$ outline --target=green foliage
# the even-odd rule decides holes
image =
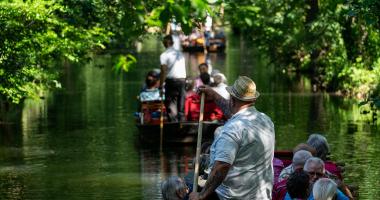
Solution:
[[[1,70],[0,77],[1,84],[0,89],[1,98],[18,104],[23,98],[37,98],[41,96],[43,91],[47,89],[59,87],[57,80],[59,73],[59,69],[54,68],[53,63],[62,59],[67,59],[73,61],[77,61],[86,54],[88,49],[97,48],[104,48],[103,44],[108,38],[110,34],[102,28],[95,26],[89,26],[85,27],[67,23],[65,20],[57,17],[56,13],[64,13],[68,12],[64,6],[48,1],[4,1],[0,3],[0,25],[3,29],[0,33],[0,50],[1,54],[0,59]]]
[[[225,0],[225,8],[226,18],[232,25],[234,30],[239,30],[250,38],[258,48],[264,52],[282,69],[286,66],[291,70],[310,73],[313,77],[313,83],[330,91],[340,91],[346,94],[364,97],[379,84],[379,61],[380,56],[379,13],[380,3],[376,0],[346,1],[320,1],[316,0],[300,1],[293,0],[281,1],[265,1],[245,0],[239,1]]]
[[[135,65],[137,62],[136,58],[133,55],[129,54],[125,56],[119,56],[119,58],[115,66],[114,67],[115,71],[119,72],[123,71],[128,72],[131,67],[135,66]]]
[[[352,17],[357,17],[363,19],[361,20],[365,20],[366,24],[376,26],[374,27],[380,28],[380,14],[379,16],[380,10],[380,2],[377,0],[355,0],[357,1],[350,0],[348,2],[350,6],[350,11],[349,9],[348,15]]]
[[[213,12],[208,5],[207,0],[167,0],[162,4],[153,9],[148,15],[146,19],[147,25],[152,27],[156,26],[161,28],[165,31],[166,24],[174,20],[177,23],[181,24],[181,28],[186,34],[190,33],[193,27],[200,27],[201,22],[205,20],[207,13],[213,14]]]
[[[88,53],[93,50],[98,51],[110,47],[114,48],[133,49],[135,41],[142,39],[147,34],[150,27],[156,27],[165,31],[166,24],[174,19],[188,32],[204,20],[207,12],[211,13],[206,0],[167,0],[163,1],[149,0],[62,0],[47,1],[43,0],[5,0],[0,2],[0,25],[2,29],[0,33],[0,100],[18,103],[27,98],[39,98],[43,91],[61,86],[57,80],[61,71],[53,64],[63,59],[73,62],[82,62]],[[136,61],[130,52],[125,56],[121,57],[114,69],[127,71]]]
[[[63,59],[75,62],[82,61],[90,50],[102,50],[110,47],[114,48],[133,49],[136,40],[142,40],[148,32],[164,33],[168,22],[175,21],[180,24],[185,33],[189,33],[194,27],[199,27],[208,13],[217,17],[219,8],[224,7],[225,19],[230,22],[234,30],[239,30],[252,40],[256,46],[283,69],[285,66],[292,70],[312,73],[314,83],[331,91],[337,91],[365,98],[379,85],[380,67],[380,22],[379,17],[380,3],[376,0],[342,1],[327,1],[309,0],[305,1],[289,0],[285,1],[243,0],[239,1],[233,0],[216,1],[211,7],[206,0],[166,0],[162,1],[150,0],[57,0],[53,1],[39,0],[6,0],[0,2],[0,25],[2,29],[0,33],[0,98],[17,103],[24,98],[40,96],[42,90],[58,87],[59,69],[55,68],[53,63]],[[136,61],[131,50],[120,58],[114,69],[127,71]]]
[[[380,110],[380,97],[378,93],[375,93],[370,96],[370,97],[363,101],[359,103],[360,111],[361,114],[364,115],[370,115],[372,119],[372,123],[376,123],[377,119],[378,113]]]

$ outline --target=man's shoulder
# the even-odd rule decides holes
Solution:
[[[231,117],[224,126],[225,129],[230,130],[234,130],[236,131],[245,129],[248,126],[256,125],[265,126],[269,126],[267,125],[273,126],[273,123],[269,116],[263,113],[258,111],[253,107],[238,113]]]
[[[162,52],[162,54],[173,53],[171,52],[180,53],[182,52],[172,47],[168,48],[164,50],[166,51]]]
[[[254,123],[257,124],[257,121],[261,121],[261,123],[268,123],[273,124],[273,123],[270,117],[264,113],[259,111],[254,107],[252,106],[245,110],[244,112],[240,113],[234,117],[234,120],[245,121],[243,120],[248,120],[248,121],[253,123],[253,121],[255,121]]]
[[[166,55],[171,51],[171,48],[168,48],[164,50],[161,54],[161,56]]]
[[[257,119],[259,119],[262,125],[263,124],[267,124],[267,125],[269,124],[270,126],[274,126],[273,122],[270,117],[266,114],[262,112],[258,111],[257,112]]]
[[[236,117],[233,117],[229,119],[225,124],[223,130],[225,131],[229,131],[238,129],[240,126],[239,127],[238,123],[240,120],[240,119]]]

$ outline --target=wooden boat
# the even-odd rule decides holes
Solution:
[[[136,116],[136,127],[138,128],[140,137],[143,140],[147,142],[160,142],[160,125],[161,103],[160,101],[153,101],[151,102],[144,102],[140,104],[141,110],[140,115],[142,114],[144,116]],[[197,140],[198,129],[199,123],[195,120],[199,118],[195,116],[191,119],[190,118],[191,114],[186,116],[190,119],[195,121],[172,122],[168,122],[166,118],[164,118],[163,133],[163,143],[195,143]],[[213,140],[214,136],[214,132],[216,128],[225,124],[221,121],[203,121],[203,127],[202,131],[203,137],[203,141],[209,141]],[[196,108],[197,103],[191,105],[185,104],[190,107],[195,105]],[[205,119],[209,115],[205,113]],[[206,108],[212,108],[210,105]],[[165,107],[163,111],[165,114]]]
[[[188,52],[203,52],[205,47],[206,47],[208,52],[224,52],[224,51],[226,47],[226,37],[225,37],[223,32],[223,34],[219,34],[214,36],[207,39],[207,42],[205,41],[206,39],[204,36],[200,36],[198,35],[193,37],[185,36],[182,37],[181,44],[183,51]]]
[[[286,167],[291,164],[293,155],[293,153],[292,151],[284,150],[278,150],[274,152],[274,155],[275,159],[273,160],[275,175],[276,173],[277,172],[279,176],[279,174],[284,167]],[[344,164],[335,162],[330,160],[326,160],[325,162],[324,160],[325,165],[325,169],[329,171],[331,173],[337,176],[338,179],[343,180],[343,173],[342,169],[344,168]],[[281,162],[278,161],[280,160]]]
[[[211,38],[209,39],[209,43],[206,47],[208,52],[224,52],[226,47],[225,40],[226,39],[217,39]],[[188,52],[203,52],[204,50],[204,45],[203,43],[193,42],[184,42],[183,41],[182,46],[183,51]]]
[[[275,182],[277,182],[277,179],[280,174],[281,170],[291,164],[293,155],[293,152],[289,150],[278,150],[274,152],[274,157],[273,164],[274,168]],[[340,180],[343,181],[344,177],[344,170],[345,166],[344,163],[339,162],[335,162],[331,160],[327,160],[323,162],[326,164],[325,165],[325,169],[332,174],[336,176],[335,178]],[[356,185],[352,185],[342,184],[339,189],[345,194],[345,195],[353,197],[353,199],[357,199],[358,197],[358,189],[359,189]],[[284,185],[278,187],[280,188],[277,192],[280,193],[281,188],[282,187],[284,187]],[[277,184],[281,184],[279,181]]]

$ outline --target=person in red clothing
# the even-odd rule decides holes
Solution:
[[[186,97],[185,106],[185,115],[187,120],[190,121],[195,121],[199,120],[200,108],[200,97],[198,94],[194,93]],[[222,110],[218,107],[214,101],[206,99],[205,101],[204,110],[204,120],[207,121],[221,121],[225,120]],[[210,75],[206,72],[202,73],[201,72],[200,78],[204,86],[205,85],[209,85],[210,83]]]
[[[198,94],[194,94],[190,96],[189,95],[186,99],[185,106],[185,115],[188,121],[195,121],[199,120],[200,108],[200,97]],[[222,110],[216,105],[214,101],[207,100],[205,101],[204,110],[204,120],[207,121],[216,121],[214,120],[220,121],[225,120]]]

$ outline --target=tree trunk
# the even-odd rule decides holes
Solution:
[[[312,22],[317,18],[319,10],[318,0],[307,0],[305,1],[309,8],[307,11],[306,21],[306,25],[307,24]]]
[[[307,9],[305,27],[309,42],[310,41],[311,42],[315,40],[313,34],[309,31],[309,27],[308,25],[313,22],[317,18],[319,10],[319,5],[318,0],[306,0],[305,2],[309,9]],[[314,93],[316,90],[317,86],[319,83],[318,77],[319,73],[317,62],[317,60],[319,56],[321,50],[319,49],[313,49],[311,55],[310,69],[312,78],[311,81]]]

